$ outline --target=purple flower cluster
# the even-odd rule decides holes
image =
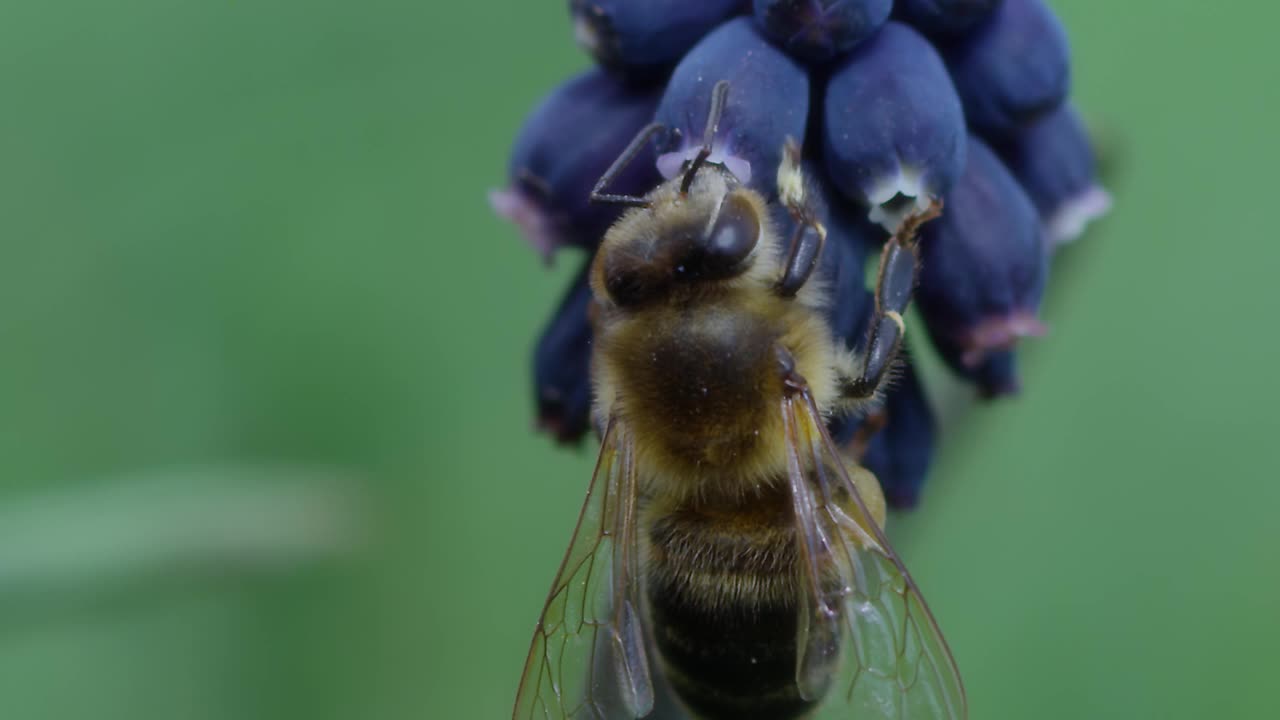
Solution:
[[[512,150],[508,186],[490,196],[496,212],[514,222],[546,259],[565,244],[592,250],[622,209],[587,202],[592,186],[639,130],[655,120],[667,128],[611,187],[611,192],[642,195],[676,172],[700,147],[712,89],[722,79],[731,86],[709,161],[725,164],[740,180],[776,200],[776,172],[786,138],[800,141],[809,175],[819,181],[828,236],[819,271],[834,290],[828,319],[850,348],[862,343],[871,306],[864,266],[904,216],[942,198],[946,211],[923,231],[918,306],[929,337],[946,364],[987,398],[1017,392],[1016,345],[1021,338],[1045,332],[1037,314],[1054,251],[1107,211],[1110,198],[1097,182],[1090,139],[1069,100],[1070,56],[1063,27],[1041,0],[570,0],[575,36],[599,65],[554,89],[527,120]],[[845,441],[866,441],[864,463],[879,477],[892,506],[912,506],[918,498],[935,442],[934,420],[916,371],[906,366],[871,422],[856,420],[835,429]],[[576,441],[589,429],[590,296],[584,271],[570,288],[538,342],[534,364],[539,423],[563,442]]]

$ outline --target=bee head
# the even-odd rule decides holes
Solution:
[[[668,192],[658,193],[650,207],[634,210],[623,217],[608,234],[598,256],[604,289],[615,303],[621,306],[638,306],[677,287],[723,281],[740,275],[748,269],[764,228],[765,208],[757,194],[714,172],[704,172],[686,193],[672,188]]]

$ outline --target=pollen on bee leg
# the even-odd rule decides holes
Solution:
[[[868,514],[878,527],[883,531],[887,520],[887,508],[884,493],[879,480],[872,472],[846,459],[846,469]],[[874,534],[867,529],[867,535],[874,538]]]
[[[826,227],[821,221],[814,220],[811,225],[813,229],[818,235],[824,245],[828,236],[828,232]]]
[[[789,138],[784,146],[781,163],[778,168],[776,181],[779,198],[783,204],[790,208],[804,207],[806,203],[805,196],[805,181],[800,162],[800,150],[794,140]]]

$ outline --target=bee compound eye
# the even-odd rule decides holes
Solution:
[[[705,273],[720,276],[728,274],[748,256],[758,243],[761,230],[761,220],[754,205],[743,192],[732,192],[724,199],[717,217],[705,240],[703,248],[704,256],[703,268]]]

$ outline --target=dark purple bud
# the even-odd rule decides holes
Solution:
[[[1086,129],[1072,106],[1065,103],[1056,110],[1014,133],[998,150],[1011,171],[1020,182],[1037,207],[1045,227],[1047,241],[1054,246],[1073,240],[1081,234],[1090,222],[1105,215],[1112,205],[1110,196],[1096,178],[1094,151]]]
[[[553,90],[527,118],[517,138],[510,160],[508,188],[490,193],[490,201],[496,213],[518,225],[531,245],[547,259],[559,247],[567,244],[593,249],[620,213],[620,206],[589,203],[589,196],[594,184],[640,129],[652,120],[660,91],[636,89],[595,68],[572,79]],[[611,187],[612,192],[642,194],[648,192],[662,180],[654,168],[652,150],[646,149],[643,156],[632,163]]]
[[[992,15],[964,37],[949,45],[944,52],[970,126],[989,138],[996,139],[1056,108],[1067,97],[1070,84],[1070,54],[1065,31],[1052,11],[1040,0],[1004,0]]]
[[[707,33],[743,6],[743,0],[570,0],[569,5],[574,24],[575,37],[580,45],[604,66],[647,73],[674,64]]]
[[[828,309],[828,318],[833,330],[845,347],[861,349],[873,308],[873,295],[867,287],[866,265],[869,257],[875,260],[887,237],[882,228],[871,223],[860,213],[850,208],[843,202],[832,203],[827,223],[827,236],[826,253],[831,271],[824,276],[830,284],[831,305]]]
[[[885,426],[870,439],[862,464],[878,478],[889,508],[906,509],[916,506],[932,460],[936,437],[935,419],[918,376],[912,364],[907,362],[901,375],[895,379],[887,392],[882,409]]]
[[[693,158],[701,147],[714,87],[720,80],[728,80],[729,88],[709,162],[724,164],[739,180],[771,197],[776,194],[776,176],[787,137],[803,142],[809,103],[809,83],[803,68],[762,38],[751,19],[743,16],[723,24],[697,44],[677,65],[656,113],[656,120],[679,132],[679,141],[658,159],[660,172],[667,178],[677,176],[685,162]]]
[[[893,6],[893,0],[754,0],[754,13],[765,34],[795,57],[809,63],[823,63],[850,50],[874,33],[886,21]]]
[[[969,377],[977,386],[982,396],[989,399],[1018,393],[1022,387],[1018,372],[1016,352],[1011,349],[989,353]]]
[[[993,11],[1002,0],[897,0],[894,9],[896,15],[926,33],[944,35],[956,34],[969,30]]]
[[[587,313],[592,297],[588,281],[588,262],[558,306],[549,324],[545,327],[535,348],[533,361],[538,430],[549,433],[562,443],[577,442],[588,429],[592,398],[589,369],[592,333]]]
[[[830,302],[826,314],[838,346],[861,352],[865,346],[867,329],[874,309],[874,296],[867,286],[866,270],[868,259],[876,260],[888,234],[867,220],[864,214],[850,207],[846,201],[828,189],[827,237],[819,281],[825,284]],[[842,446],[851,440],[862,425],[862,418],[843,416],[831,420],[831,433]]]
[[[992,352],[1011,349],[1021,337],[1044,334],[1045,328],[1036,317],[1047,274],[1047,247],[1034,205],[1006,168],[986,145],[971,135],[965,172],[947,197],[942,216],[924,226],[921,237],[921,269],[917,300],[928,330],[942,357],[961,374],[970,378]]]
[[[966,132],[961,104],[939,55],[924,37],[902,23],[891,22],[839,64],[829,81],[825,97],[822,139],[827,170],[835,186],[851,200],[869,208],[868,218],[892,231],[907,213],[923,209],[950,189],[964,166]]]

